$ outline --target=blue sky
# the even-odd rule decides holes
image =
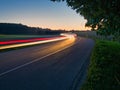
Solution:
[[[0,0],[0,22],[15,23],[20,23],[25,24],[29,26],[38,27],[46,28],[57,29],[62,29],[71,30],[73,29],[78,30],[82,30],[87,29],[89,28],[85,28],[84,25],[86,21],[83,17],[79,15],[73,10],[69,7],[67,6],[65,2],[59,2],[61,3],[56,2],[52,2],[49,0]]]

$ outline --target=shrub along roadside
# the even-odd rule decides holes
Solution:
[[[84,83],[81,89],[82,90],[120,90],[120,43],[107,41],[102,41],[96,40],[96,44],[93,51],[91,58],[91,60],[89,68],[86,82]]]

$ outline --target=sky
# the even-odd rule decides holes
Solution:
[[[59,2],[61,3],[56,2],[53,2],[49,0],[0,0],[0,23],[21,23],[29,26],[34,27],[48,28],[56,30],[58,29],[73,30],[87,30],[90,28],[85,28],[84,24],[85,26],[86,21],[83,17],[78,14],[73,10],[72,11],[71,7],[68,7],[65,2]]]

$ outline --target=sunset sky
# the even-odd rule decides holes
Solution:
[[[86,20],[69,7],[67,6],[65,2],[57,3],[59,2],[52,2],[49,0],[0,0],[0,23],[21,23],[29,26],[36,27],[48,28],[55,29],[60,29],[73,30],[71,29],[78,30],[86,30],[89,29],[84,27]]]

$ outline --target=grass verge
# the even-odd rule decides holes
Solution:
[[[20,39],[24,40],[25,39],[38,38],[51,37],[60,36],[58,35],[0,35],[0,41],[14,40]]]
[[[96,40],[96,44],[93,51],[91,58],[91,60],[88,72],[87,78],[85,82],[80,90],[120,90],[120,43],[115,42],[105,41]]]

